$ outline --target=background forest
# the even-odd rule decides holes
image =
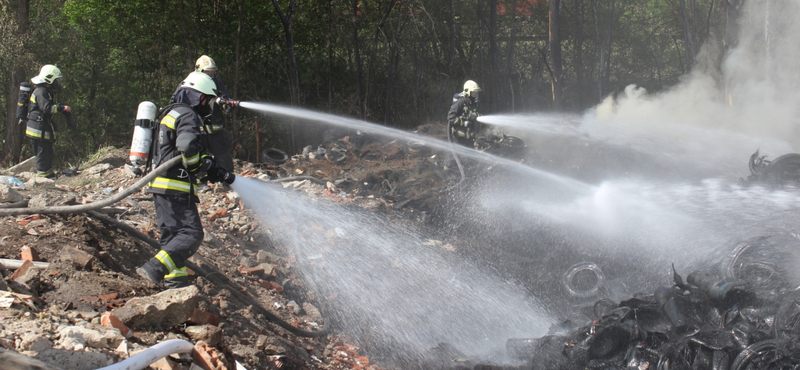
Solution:
[[[128,147],[138,103],[147,99],[163,106],[179,82],[193,69],[194,62],[202,53],[211,56],[220,68],[219,75],[235,99],[294,106],[348,116],[405,129],[444,119],[452,98],[466,79],[475,79],[483,89],[481,106],[484,114],[534,112],[580,112],[632,83],[655,93],[677,83],[696,63],[711,71],[719,70],[724,52],[736,44],[737,14],[744,7],[758,7],[770,1],[718,0],[321,0],[222,1],[0,0],[0,84],[7,93],[0,96],[7,121],[0,138],[4,144],[0,164],[14,163],[30,155],[29,144],[14,116],[19,81],[31,79],[43,64],[57,64],[64,74],[64,90],[56,99],[72,107],[80,130],[68,133],[82,157],[104,146]],[[238,108],[230,118],[235,157],[256,162],[254,124],[259,120],[261,147],[272,146],[294,154],[322,133],[300,131],[291,123]],[[77,155],[68,140],[59,140],[55,151],[67,161]]]

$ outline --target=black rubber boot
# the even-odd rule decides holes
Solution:
[[[180,277],[170,278],[164,279],[164,284],[167,288],[168,289],[173,289],[182,288],[190,285],[189,278],[188,276],[182,276]]]
[[[161,273],[153,270],[158,270],[153,268],[149,262],[143,265],[143,266],[136,268],[137,274],[146,279],[156,284],[160,284],[163,279],[163,274],[159,274]]]

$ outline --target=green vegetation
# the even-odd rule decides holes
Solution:
[[[557,4],[560,34],[563,101],[554,106],[551,85],[553,63],[550,59],[548,2],[543,0],[306,0],[191,2],[180,0],[142,1],[74,0],[4,0],[0,4],[0,80],[8,93],[1,95],[8,128],[0,133],[5,144],[0,163],[14,162],[12,110],[19,81],[34,76],[42,64],[57,64],[65,74],[64,91],[57,99],[72,106],[80,129],[70,135],[82,157],[105,146],[126,147],[129,143],[138,102],[150,100],[162,106],[202,53],[211,56],[221,68],[219,75],[236,99],[290,105],[360,118],[401,128],[411,128],[426,122],[443,120],[452,97],[467,78],[478,81],[483,86],[482,109],[485,113],[547,111],[560,106],[563,111],[579,112],[598,103],[602,98],[634,82],[654,92],[676,83],[706,40],[720,50],[726,25],[726,2],[707,0],[559,0]],[[262,149],[270,145],[293,153],[322,133],[303,132],[290,134],[291,124],[262,117],[259,125]],[[254,112],[239,110],[231,117],[235,156],[255,162]],[[66,140],[60,140],[55,149],[66,157],[74,156]],[[26,17],[17,11],[30,6]]]

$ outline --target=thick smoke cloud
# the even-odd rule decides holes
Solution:
[[[679,84],[664,92],[650,94],[635,86],[630,86],[622,93],[609,97],[595,109],[595,118],[599,121],[638,131],[655,130],[660,135],[683,135],[688,130],[665,130],[664,127],[685,126],[726,132],[725,136],[746,136],[760,143],[772,142],[772,149],[796,151],[800,146],[800,55],[800,0],[747,0],[741,6],[737,44],[724,53],[718,37],[712,37],[699,54],[692,72],[683,77]],[[776,140],[784,145],[776,144]]]

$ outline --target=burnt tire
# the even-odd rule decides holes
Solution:
[[[262,162],[277,164],[282,164],[288,161],[289,157],[287,153],[275,148],[268,148],[263,150],[261,154],[261,158]]]

